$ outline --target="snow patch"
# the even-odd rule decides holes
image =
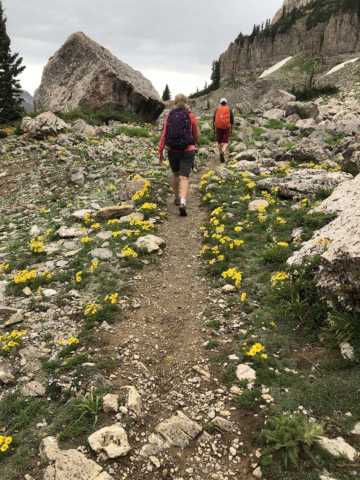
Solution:
[[[271,67],[263,72],[259,78],[265,78],[283,67],[286,64],[294,57],[292,56],[291,56],[284,59]]]
[[[333,68],[324,75],[324,77],[332,74],[344,68],[346,65],[357,62],[360,58],[360,57],[359,57],[352,59],[339,64]]]

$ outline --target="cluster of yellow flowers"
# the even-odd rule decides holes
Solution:
[[[0,453],[4,453],[8,451],[13,441],[13,437],[11,436],[0,435]]]
[[[85,245],[90,243],[94,240],[92,238],[88,236],[85,236],[81,238],[80,241],[81,243]]]
[[[87,304],[84,308],[84,315],[87,316],[95,316],[101,309],[101,308],[98,304],[94,303],[89,303],[91,304]]]
[[[210,181],[211,180],[212,180],[215,175],[215,172],[212,170],[210,170],[204,174],[203,175],[201,178],[199,185],[200,190],[203,191],[205,191],[204,190]]]
[[[240,288],[241,287],[242,279],[242,273],[240,272],[235,268],[229,268],[229,269],[223,272],[222,275],[223,278],[232,280],[236,288]]]
[[[280,284],[286,281],[290,278],[289,274],[286,272],[277,272],[271,275],[271,284],[273,288],[277,287]]]
[[[285,249],[289,247],[289,243],[288,242],[280,241],[278,243],[277,241],[277,246],[281,248],[285,248]]]
[[[138,253],[128,245],[126,245],[126,246],[122,248],[121,253],[122,257],[127,258],[136,258],[138,257]]]
[[[93,259],[90,264],[90,265],[88,269],[89,273],[94,273],[98,268],[100,264],[100,261],[97,259]]]
[[[45,246],[42,237],[38,237],[33,239],[30,241],[30,248],[32,252],[37,253],[43,253],[45,249]]]
[[[151,183],[147,180],[144,182],[143,188],[135,193],[132,197],[132,200],[135,202],[142,200],[148,196],[151,187]]]
[[[5,352],[17,347],[18,347],[23,337],[27,335],[27,331],[25,330],[14,330],[11,332],[0,336],[0,350],[5,351]]]
[[[143,203],[139,209],[142,211],[154,211],[158,208],[156,204],[154,203],[145,202],[144,205]]]
[[[5,262],[0,262],[0,273],[7,272],[10,270],[10,264]]]
[[[91,225],[91,229],[94,230],[100,230],[101,228],[101,224],[99,223],[95,223]]]
[[[46,282],[48,282],[52,280],[54,276],[52,272],[46,271],[45,271],[41,273],[37,272],[35,269],[29,270],[25,269],[25,270],[20,271],[13,276],[13,281],[16,285],[30,283],[35,280],[37,279],[42,280]]]
[[[118,304],[119,300],[119,294],[117,293],[113,293],[106,295],[104,300],[106,301],[104,302],[111,304],[111,305],[115,305]]]
[[[25,270],[20,271],[14,275],[13,280],[14,284],[24,284],[32,281],[36,279],[37,277],[37,272],[35,269],[29,270],[25,269]]]
[[[146,220],[142,220],[134,219],[130,221],[130,225],[135,227],[143,231],[150,231],[154,229],[154,226],[152,222]]]
[[[245,354],[246,356],[251,357],[256,357],[259,353],[261,359],[264,360],[268,359],[268,355],[265,352],[265,347],[260,343],[255,343]]]
[[[276,223],[280,225],[282,225],[287,224],[287,220],[282,217],[278,216],[276,219]]]
[[[80,343],[79,339],[77,337],[71,336],[69,338],[65,339],[60,339],[58,342],[59,345],[64,346],[72,346],[79,345]]]
[[[88,212],[86,212],[83,216],[83,222],[86,224],[90,224],[92,221],[92,217],[90,213]]]
[[[117,225],[121,223],[119,219],[109,219],[107,222],[108,225]]]

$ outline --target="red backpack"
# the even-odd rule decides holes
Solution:
[[[229,106],[225,105],[222,105],[217,108],[215,118],[215,127],[218,129],[226,130],[230,128],[231,126],[231,114]]]

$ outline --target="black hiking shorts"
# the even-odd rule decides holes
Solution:
[[[195,155],[195,151],[169,151],[168,156],[171,169],[174,175],[177,176],[189,177],[194,165]]]

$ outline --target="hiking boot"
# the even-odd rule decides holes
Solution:
[[[187,217],[187,213],[186,204],[182,203],[181,202],[179,209],[179,215],[182,217]]]
[[[220,156],[220,161],[221,163],[225,163],[225,157],[224,153],[221,153]]]
[[[180,206],[180,197],[175,197],[174,202],[175,206]]]

